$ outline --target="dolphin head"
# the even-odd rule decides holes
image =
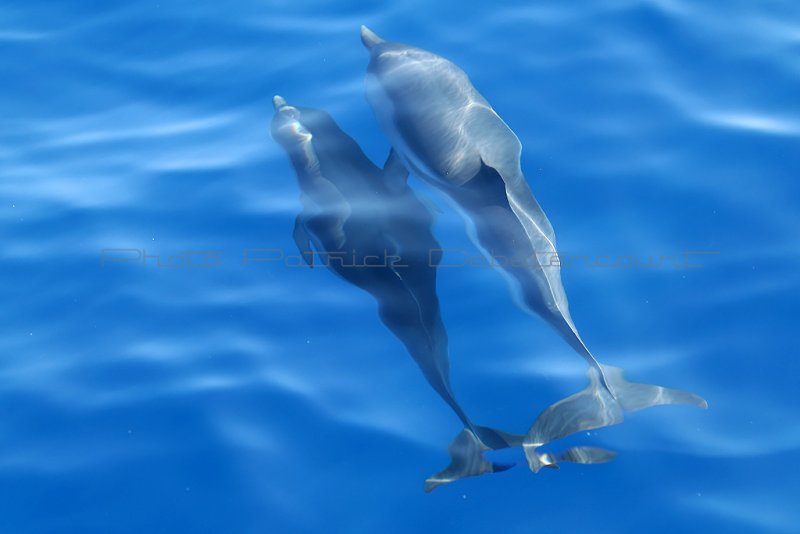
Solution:
[[[283,97],[277,95],[273,97],[274,114],[271,126],[271,131],[273,138],[287,149],[294,148],[312,141],[317,145],[321,143],[325,145],[337,141],[346,136],[327,112],[318,109],[289,105]]]
[[[311,134],[302,122],[302,111],[294,106],[289,105],[283,97],[276,95],[273,99],[273,104],[275,112],[271,125],[271,133],[273,138],[288,150],[296,147],[311,140]]]
[[[360,32],[361,40],[370,55],[370,60],[367,70],[368,74],[380,75],[383,83],[391,83],[392,73],[399,68],[407,73],[407,67],[416,63],[422,63],[426,65],[433,61],[444,61],[430,52],[399,42],[387,41],[362,24]],[[419,76],[427,76],[423,71]]]

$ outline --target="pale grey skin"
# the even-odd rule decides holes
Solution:
[[[474,424],[455,399],[449,380],[448,336],[441,317],[436,288],[436,270],[441,258],[441,248],[432,233],[433,215],[406,183],[408,173],[396,157],[390,157],[383,169],[378,168],[366,156],[355,141],[344,132],[326,112],[320,110],[290,105],[279,95],[272,99],[275,111],[272,123],[272,136],[285,149],[295,170],[302,193],[303,211],[296,219],[294,234],[295,242],[309,265],[314,265],[314,247],[319,261],[340,278],[366,291],[376,299],[381,320],[404,345],[432,387],[457,415],[469,432],[479,437],[482,447],[497,449],[521,444],[522,437]],[[340,257],[355,258],[358,267],[343,265]],[[400,261],[383,264],[381,258],[388,256],[397,257]]]
[[[521,142],[472,85],[467,75],[453,63],[433,53],[400,43],[387,42],[362,25],[360,38],[371,55],[366,78],[367,98],[382,128],[405,167],[413,174],[436,187],[451,199],[474,228],[474,239],[486,255],[518,259],[522,265],[508,265],[499,267],[512,284],[515,297],[524,309],[543,318],[592,366],[602,375],[602,369],[581,339],[569,312],[567,299],[561,280],[553,228],[530,190],[520,166]]]

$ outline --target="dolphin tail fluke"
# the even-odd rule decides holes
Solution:
[[[424,489],[426,493],[442,485],[450,483],[463,478],[478,476],[483,474],[500,472],[510,469],[514,465],[492,463],[483,457],[483,453],[489,449],[470,429],[464,428],[447,448],[452,462],[444,469],[425,480]]]
[[[586,465],[606,463],[612,460],[617,456],[616,452],[597,447],[583,446],[575,446],[558,453],[540,452],[534,448],[530,448],[526,447],[526,456],[529,467],[534,473],[538,473],[543,467],[559,469],[559,462],[566,462]]]
[[[555,455],[557,460],[563,462],[569,462],[579,464],[595,464],[606,463],[612,460],[617,456],[616,452],[597,447],[581,446],[575,446]]]
[[[603,463],[612,459],[616,453],[591,447],[574,447],[558,455],[538,452],[538,447],[579,432],[602,428],[622,423],[626,412],[631,412],[659,405],[686,404],[707,409],[707,402],[699,396],[689,392],[652,385],[631,382],[624,378],[622,369],[601,364],[607,383],[607,388],[603,386],[600,374],[595,367],[590,367],[587,373],[590,383],[586,388],[553,404],[541,412],[525,437],[522,445],[531,471],[537,472],[543,467],[556,467],[559,461],[587,464]]]
[[[615,397],[615,394],[610,385],[603,365],[601,364],[590,354],[591,358],[586,361],[597,371],[601,385],[613,397]]]
[[[360,29],[360,34],[362,42],[367,49],[372,49],[376,45],[386,42],[363,24]]]
[[[696,406],[703,409],[708,407],[707,401],[701,397],[691,392],[654,385],[630,382],[623,375],[623,370],[619,368],[605,365],[601,365],[608,385],[616,400],[624,411],[631,412],[659,405],[683,404]]]
[[[479,440],[488,448],[492,450],[497,450],[516,447],[522,445],[525,435],[514,434],[491,428],[482,426],[475,426],[474,430],[477,435]]]

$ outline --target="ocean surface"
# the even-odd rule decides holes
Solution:
[[[146,0],[140,2],[31,0],[0,5],[0,534],[95,533],[718,532],[800,532],[800,360],[797,347],[800,277],[800,3],[784,0],[714,2],[685,0],[361,2]],[[576,259],[561,270],[573,317],[586,343],[602,362],[626,368],[630,379],[690,390],[708,399],[709,409],[662,407],[629,415],[624,424],[570,440],[618,451],[614,462],[530,473],[519,450],[496,455],[518,465],[507,472],[466,479],[424,494],[423,480],[448,464],[447,446],[462,427],[379,319],[372,298],[321,269],[307,269],[288,262],[246,262],[250,250],[267,248],[294,255],[293,222],[300,209],[296,179],[287,157],[269,135],[273,96],[328,111],[378,165],[390,150],[364,97],[363,81],[368,57],[358,38],[361,23],[385,37],[440,53],[460,66],[523,142],[523,171],[555,228],[562,255]],[[439,294],[449,334],[453,388],[467,411],[480,423],[524,433],[543,407],[585,386],[585,364],[551,329],[516,308],[499,273],[464,263],[478,252],[467,238],[462,221],[437,194],[412,177],[415,189],[443,208],[434,232],[449,250],[439,274]]]

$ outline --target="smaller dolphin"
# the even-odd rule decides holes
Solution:
[[[521,444],[521,436],[512,436],[489,428],[476,425],[469,419],[453,395],[449,379],[448,336],[440,314],[440,307],[436,291],[436,269],[441,259],[441,249],[431,232],[433,217],[430,211],[416,196],[406,182],[408,174],[397,158],[390,157],[383,170],[374,165],[355,142],[324,111],[288,105],[281,96],[273,98],[275,112],[272,123],[272,136],[286,151],[295,170],[302,193],[303,211],[295,221],[294,238],[308,265],[314,266],[314,249],[325,266],[339,277],[371,294],[378,303],[380,319],[404,345],[432,387],[457,415],[471,435],[478,437],[482,446],[494,449]]]

